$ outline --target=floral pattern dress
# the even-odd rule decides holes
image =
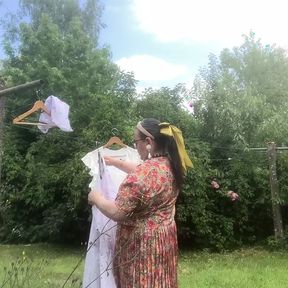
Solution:
[[[178,253],[176,225],[174,220],[175,208],[175,204],[178,192],[169,161],[166,157],[157,157],[146,161],[137,167],[134,172],[129,174],[121,185],[116,198],[116,206],[127,215],[125,221],[118,223],[113,267],[117,288],[177,288],[177,258]]]

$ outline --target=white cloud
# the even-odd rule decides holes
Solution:
[[[256,37],[262,39],[263,43],[275,44],[287,47],[288,43],[287,25],[288,27],[287,6],[287,0],[244,0],[240,1],[232,0],[149,0],[132,0],[132,9],[140,29],[145,32],[154,35],[157,40],[165,42],[178,42],[182,41],[203,43],[204,42],[215,42],[224,45],[236,45],[243,42],[242,34],[248,34],[251,30],[256,33]]]
[[[173,64],[162,59],[149,55],[132,55],[134,56],[126,57],[122,58],[116,61],[116,64],[123,70],[127,72],[134,72],[135,78],[137,80],[144,82],[154,83],[153,86],[157,83],[162,82],[160,81],[176,80],[181,77],[186,75],[188,73],[188,69],[186,66],[182,65]]]

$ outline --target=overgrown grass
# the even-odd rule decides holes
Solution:
[[[0,245],[0,288],[1,288],[5,280],[6,285],[2,288],[18,287],[25,288],[27,287],[40,288],[57,288],[62,287],[71,272],[82,257],[83,249],[66,247],[44,244],[35,244],[31,245]],[[82,279],[84,261],[82,261],[65,287],[80,287],[80,283]],[[29,279],[22,280],[28,268]],[[18,276],[18,281],[21,285],[14,284],[15,280]],[[14,282],[8,279],[10,278],[14,280]],[[14,275],[17,273],[17,277]]]
[[[181,253],[181,258],[179,267],[180,275],[180,287],[183,288],[239,288],[283,288],[288,286],[288,275],[287,271],[288,263],[288,252],[271,252],[261,249],[243,249],[245,250],[235,251],[231,253],[213,254],[202,252],[193,253],[191,252],[185,252]]]
[[[245,249],[236,251],[229,253],[216,253],[180,251],[179,272],[179,283],[180,288],[240,288],[244,287],[259,288],[286,288],[288,284],[288,273],[286,272],[288,265],[288,252],[271,252],[261,249]],[[82,255],[83,249],[42,244],[28,246],[22,245],[0,245],[0,288],[22,287],[45,288],[62,287],[65,281]],[[79,287],[82,276],[84,263],[82,261],[81,265],[77,268],[70,280],[64,287]],[[9,276],[7,271],[12,271],[14,282],[8,282],[3,286],[5,277]],[[21,280],[25,275],[29,277],[21,285]],[[20,266],[17,272],[17,277],[15,275],[17,265]],[[18,285],[15,280],[18,276]],[[28,266],[28,272],[25,270]]]

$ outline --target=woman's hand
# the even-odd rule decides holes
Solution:
[[[105,164],[109,166],[117,166],[117,164],[119,161],[120,160],[114,157],[108,156],[104,156]]]
[[[101,193],[100,192],[95,190],[91,190],[88,195],[88,202],[90,205],[94,205],[98,206],[99,203],[103,197]]]
[[[96,190],[91,190],[91,191],[88,195],[88,202],[90,205],[94,205],[107,217],[115,221],[121,221],[126,218],[126,214],[117,208],[117,207],[114,200],[109,200],[104,197],[101,192],[100,192]]]
[[[125,172],[125,173],[129,173],[135,170],[135,169],[138,165],[138,163],[129,161],[125,161],[120,159],[116,157],[106,156],[103,157],[107,166],[113,166]]]

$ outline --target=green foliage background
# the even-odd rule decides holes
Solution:
[[[262,240],[273,234],[267,158],[266,154],[249,151],[248,147],[266,147],[269,141],[275,141],[278,146],[287,146],[287,122],[288,60],[285,50],[274,46],[263,46],[253,33],[245,37],[242,45],[231,50],[224,49],[219,56],[209,55],[209,65],[200,69],[191,91],[179,84],[173,88],[147,89],[138,95],[135,88],[136,84],[133,74],[124,73],[112,62],[109,48],[98,46],[98,37],[101,32],[101,7],[96,0],[85,0],[81,6],[77,0],[21,0],[22,19],[19,15],[12,21],[4,20],[6,31],[4,45],[7,57],[2,61],[1,80],[7,87],[41,78],[47,82],[38,92],[31,90],[18,93],[6,99],[6,112],[0,200],[0,242],[52,242],[79,243],[88,239],[90,209],[87,204],[88,183],[90,179],[80,158],[109,139],[113,128],[117,129],[124,142],[131,144],[135,122],[145,117],[154,117],[174,124],[182,130],[188,151],[195,167],[187,173],[186,183],[177,203],[177,218],[180,243],[202,248],[225,249]],[[10,125],[12,118],[24,111],[39,98],[43,99],[49,95],[58,96],[70,105],[70,119],[74,131],[68,134],[53,128],[45,135],[36,128],[26,128]],[[285,152],[278,157],[278,172],[283,213],[286,214],[288,156]],[[190,114],[181,106],[185,99],[193,100],[194,114]],[[229,189],[237,192],[241,199],[234,203],[225,195]],[[210,183],[215,177],[221,188],[212,190]]]

